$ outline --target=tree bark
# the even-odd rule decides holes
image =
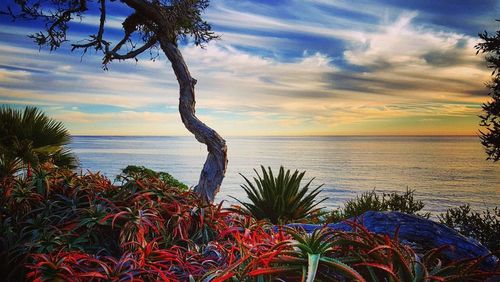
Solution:
[[[208,155],[203,168],[201,172],[198,184],[194,187],[194,191],[201,196],[204,202],[208,203],[212,203],[219,190],[226,171],[227,163],[227,148],[225,140],[214,130],[199,120],[195,114],[195,92],[194,88],[196,83],[195,79],[191,77],[190,73],[181,53],[177,46],[170,41],[167,36],[159,36],[160,45],[163,51],[171,63],[180,87],[179,110],[182,121],[187,129],[193,134],[197,140],[207,146]]]

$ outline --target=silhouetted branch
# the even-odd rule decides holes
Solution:
[[[54,11],[45,12],[43,9],[43,1],[39,0],[32,3],[28,1],[16,1],[20,8],[20,13],[15,14],[9,6],[7,12],[3,14],[8,14],[15,20],[19,18],[33,20],[42,19],[46,24],[46,30],[47,34],[40,32],[30,35],[39,46],[48,45],[51,51],[59,47],[62,43],[66,41],[66,32],[68,28],[68,22],[72,21],[72,17],[75,13],[79,17],[83,12],[87,11],[87,0],[71,1],[60,1],[56,0],[48,1],[55,6]]]
[[[100,0],[100,19],[99,28],[97,34],[90,36],[92,40],[89,40],[89,42],[84,44],[72,44],[72,51],[76,49],[83,49],[83,52],[86,53],[88,48],[94,47],[96,51],[103,50],[105,54],[108,52],[109,44],[106,40],[103,40],[103,36],[104,32],[106,17],[106,4],[105,0]]]
[[[154,46],[157,42],[157,41],[156,37],[152,37],[148,42],[141,47],[133,50],[125,54],[119,54],[115,51],[116,47],[111,51],[107,53],[105,58],[104,60],[104,64],[106,64],[110,62],[115,59],[122,60],[130,59],[135,58],[142,53],[147,50]]]

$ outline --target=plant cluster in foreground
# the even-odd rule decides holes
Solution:
[[[159,178],[134,175],[122,175],[121,183],[115,184],[100,174],[77,174],[69,170],[37,168],[31,177],[5,177],[0,184],[1,201],[0,232],[0,271],[5,281],[19,281],[26,279],[41,281],[227,281],[269,281],[275,279],[295,281],[482,281],[493,274],[479,269],[480,258],[456,262],[447,261],[440,256],[439,250],[430,250],[424,255],[418,255],[410,248],[387,236],[370,233],[361,226],[354,226],[354,232],[339,232],[323,228],[310,235],[300,230],[274,226],[267,221],[260,221],[237,208],[225,209],[218,205],[205,205],[194,193],[168,185]]]

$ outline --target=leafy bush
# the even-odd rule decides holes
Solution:
[[[425,205],[422,201],[414,199],[414,194],[415,190],[411,190],[407,188],[406,192],[399,194],[395,192],[387,194],[385,192],[383,195],[383,200],[386,207],[386,210],[391,211],[397,211],[409,214],[413,214],[428,218],[430,217],[430,213],[426,213],[422,214],[417,212],[421,211]]]
[[[309,191],[309,187],[313,179],[312,179],[301,188],[300,185],[305,172],[300,173],[296,170],[292,175],[289,169],[288,171],[281,167],[277,176],[275,177],[270,167],[267,170],[261,165],[262,176],[255,170],[257,178],[253,177],[255,185],[244,176],[240,174],[245,180],[247,184],[241,185],[251,202],[247,203],[236,200],[243,205],[245,211],[249,213],[257,219],[269,219],[273,224],[292,222],[301,220],[309,216],[310,214],[318,211],[317,205],[322,202],[327,199],[325,198],[316,202],[316,197],[321,191],[321,185]]]
[[[188,190],[188,186],[178,180],[168,173],[163,171],[158,172],[142,166],[130,165],[123,169],[121,174],[117,176],[117,181],[128,181],[131,179],[154,178],[157,178],[164,182],[166,185],[179,188],[183,190]]]
[[[471,210],[470,205],[466,204],[458,207],[459,208],[450,208],[445,213],[438,216],[440,222],[456,230],[462,234],[476,239],[491,250],[500,250],[500,209],[496,207],[492,209],[487,209],[481,213]]]
[[[387,210],[387,206],[384,201],[384,197],[380,197],[374,190],[369,192],[365,192],[357,196],[353,199],[348,200],[344,205],[344,207],[342,211],[345,218],[348,218],[360,215],[367,211],[383,211]]]
[[[337,222],[349,218],[358,216],[368,211],[397,211],[409,214],[413,214],[428,218],[430,217],[430,213],[418,213],[424,208],[425,204],[421,201],[414,199],[414,190],[408,189],[402,195],[395,192],[389,193],[377,194],[375,190],[363,193],[353,199],[347,201],[342,209],[332,210],[327,221],[330,222]]]

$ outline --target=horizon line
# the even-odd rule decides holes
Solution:
[[[468,134],[367,134],[351,135],[345,134],[347,135],[226,135],[226,137],[479,137],[479,135]],[[118,135],[86,134],[69,134],[73,137],[190,137],[194,135]]]

